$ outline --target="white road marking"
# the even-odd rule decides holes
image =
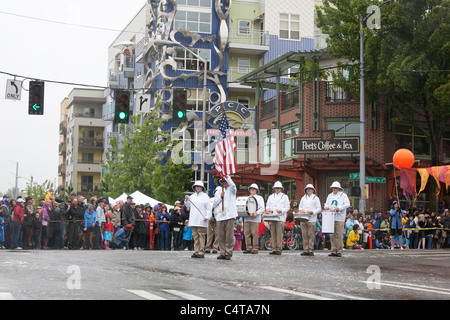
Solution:
[[[321,296],[311,294],[303,293],[291,290],[283,289],[274,287],[266,286],[262,286],[261,288],[263,289],[275,291],[292,295],[295,295],[300,296],[306,298],[317,300],[335,300],[337,299],[323,297]]]
[[[206,299],[190,294],[186,293],[176,290],[163,290],[163,291],[171,294],[189,300],[206,300]]]
[[[168,300],[166,299],[161,297],[150,293],[146,291],[142,290],[126,290],[129,292],[139,296],[148,300]]]
[[[450,295],[450,291],[448,292],[447,293],[447,289],[431,287],[417,285],[413,284],[401,283],[384,281],[379,283],[382,286],[387,286],[399,288],[404,289],[420,291],[425,292],[435,293],[439,294]],[[361,281],[359,282],[370,284],[368,283],[373,284],[373,282],[369,281]],[[428,289],[428,288],[432,288],[433,289]]]
[[[0,300],[15,300],[15,299],[11,293],[5,292],[0,292]]]

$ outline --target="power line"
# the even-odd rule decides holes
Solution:
[[[22,18],[27,19],[44,22],[58,24],[62,25],[78,27],[97,30],[115,32],[121,32],[136,33],[140,33],[142,32],[137,32],[121,30],[117,29],[102,27],[93,26],[77,24],[73,23],[59,21],[41,18],[23,15],[9,12],[1,11],[0,10],[0,14],[1,14],[18,17]]]

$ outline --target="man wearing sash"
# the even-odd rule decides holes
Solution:
[[[302,256],[314,256],[314,247],[316,224],[317,218],[317,214],[321,212],[321,205],[320,200],[315,194],[316,190],[312,184],[308,184],[304,190],[305,195],[302,198],[299,205],[299,210],[301,213],[305,213],[309,214],[309,220],[306,222],[301,222],[300,224],[302,233],[303,245],[304,252],[303,250]]]
[[[330,210],[334,212],[334,234],[330,236],[331,246],[331,253],[329,256],[341,257],[343,249],[343,241],[345,221],[346,215],[346,211],[350,206],[350,202],[347,195],[344,193],[340,183],[336,181],[331,184],[332,193],[328,195],[324,208],[326,210]]]
[[[208,226],[208,222],[212,215],[212,210],[209,196],[204,191],[204,185],[202,181],[196,181],[193,186],[194,193],[190,197],[186,196],[185,201],[185,207],[190,208],[189,223],[190,228],[191,226],[194,243],[194,254],[190,257],[195,258],[204,258],[205,250],[205,240]]]
[[[273,251],[268,254],[281,255],[282,250],[283,246],[284,226],[284,222],[286,221],[286,215],[290,208],[290,202],[288,196],[281,191],[284,189],[280,181],[277,181],[272,188],[273,190],[273,194],[269,196],[267,203],[266,210],[269,213],[273,213],[278,215],[277,221],[270,221],[270,232],[271,234]]]
[[[264,204],[264,200],[259,194],[259,189],[257,184],[252,184],[249,188],[250,196],[256,198],[257,204],[256,212],[249,212],[249,216],[244,218],[244,232],[246,248],[246,251],[242,252],[245,254],[249,253],[256,254],[258,253],[259,239],[259,223],[261,223],[261,216],[265,210]]]
[[[219,248],[220,254],[216,259],[221,259],[230,260],[232,256],[234,247],[234,223],[237,216],[238,216],[236,204],[236,199],[237,189],[235,184],[229,176],[225,176],[222,182],[222,192],[217,192],[214,199],[214,208],[217,208],[216,218],[219,237]]]

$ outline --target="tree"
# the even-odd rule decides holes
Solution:
[[[159,119],[158,114],[154,111],[142,119],[142,125],[140,116],[132,116],[132,125],[128,126],[129,134],[123,135],[121,142],[115,137],[111,138],[112,156],[107,152],[104,178],[102,182],[102,193],[115,198],[124,193],[130,194],[137,190],[166,203],[172,203],[184,196],[184,186],[192,179],[192,170],[183,164],[175,164],[172,160],[167,158],[167,154],[173,149],[171,137],[168,131],[163,131],[163,122]],[[121,131],[125,132],[123,124]]]
[[[364,53],[367,100],[371,102],[382,102],[392,110],[392,120],[411,123],[423,132],[431,146],[431,162],[433,166],[441,164],[443,159],[442,148],[444,130],[450,119],[450,100],[449,96],[450,82],[450,0],[417,0],[411,1],[399,0],[386,3],[381,8],[381,29],[373,30],[364,27]],[[380,5],[381,1],[371,0],[323,0],[323,6],[317,8],[317,24],[329,37],[327,41],[329,53],[332,57],[347,58],[354,66],[352,72],[358,77],[360,73],[359,52],[359,18],[368,16],[367,9],[370,5]],[[339,85],[351,91],[355,96],[359,96],[359,84],[338,79]]]
[[[45,198],[49,190],[53,188],[53,184],[49,181],[47,180],[42,184],[38,184],[34,182],[33,183],[33,178],[32,176],[29,182],[28,181],[26,187],[21,193],[23,197],[23,198],[28,197],[30,197],[36,200],[36,203],[39,203],[40,200]]]

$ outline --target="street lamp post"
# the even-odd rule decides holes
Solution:
[[[207,64],[207,59],[204,58],[197,54],[193,51],[180,43],[176,43],[170,40],[154,39],[153,42],[154,45],[178,45],[183,48],[189,52],[202,62],[204,66],[203,69],[204,73],[203,86],[203,97],[202,120],[202,130],[201,153],[201,180],[203,181],[205,174],[205,145],[204,136],[206,132],[206,110],[207,100],[206,96],[207,92],[207,77],[208,73]]]

